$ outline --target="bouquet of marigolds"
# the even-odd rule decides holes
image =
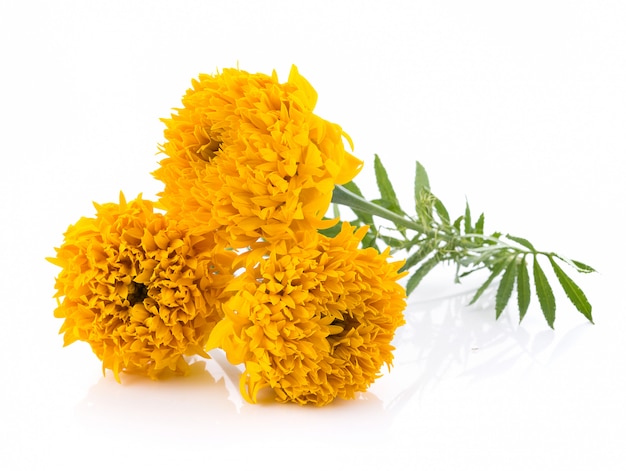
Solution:
[[[287,81],[281,84],[275,72],[271,75],[228,69],[214,75],[199,75],[165,124],[164,140],[159,150],[164,156],[153,175],[165,185],[157,201],[120,196],[118,203],[95,204],[95,217],[84,217],[69,227],[51,262],[61,268],[55,284],[58,306],[53,314],[64,321],[61,328],[66,346],[77,340],[85,341],[119,382],[122,374],[142,374],[154,379],[189,372],[188,358],[196,354],[206,358],[210,349],[222,349],[230,363],[243,366],[239,387],[246,400],[256,402],[259,391],[269,388],[278,401],[325,405],[337,398],[352,399],[375,381],[384,365],[392,366],[394,332],[403,324],[406,299],[428,272],[441,263],[456,264],[456,281],[480,269],[488,274],[471,302],[475,301],[495,282],[495,318],[500,316],[515,291],[521,320],[526,315],[533,289],[550,328],[555,320],[555,297],[539,260],[548,265],[574,306],[592,322],[591,304],[563,268],[585,273],[594,271],[587,265],[550,252],[539,252],[526,238],[484,232],[484,216],[473,219],[468,205],[462,216],[452,219],[443,203],[432,193],[425,169],[416,162],[412,212],[403,211],[380,158],[374,157],[375,173],[380,196],[369,202],[354,181],[363,163],[350,153],[353,143],[341,127],[314,114],[317,92],[294,66]],[[350,207],[350,221],[342,221],[337,204]]]

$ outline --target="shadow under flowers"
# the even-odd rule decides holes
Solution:
[[[358,442],[365,437],[384,433],[392,418],[385,411],[381,400],[370,392],[361,394],[354,400],[338,400],[324,407],[304,406],[278,403],[268,394],[257,404],[249,404],[241,396],[239,389],[240,367],[229,364],[221,350],[210,351],[212,359],[192,362],[189,376],[178,376],[156,381],[133,375],[121,375],[121,384],[115,381],[112,374],[108,374],[91,387],[86,396],[76,407],[78,422],[85,432],[112,443],[136,443],[150,448],[152,441],[166,442],[169,435],[187,436],[189,444],[201,442],[207,447],[224,451],[235,444],[247,443],[262,448],[264,444],[279,440],[283,445],[288,444],[295,449],[306,443],[326,443],[333,440]],[[371,427],[372,422],[376,424],[375,432]]]
[[[208,427],[230,421],[236,412],[233,404],[227,400],[227,393],[222,381],[215,380],[207,370],[205,360],[191,361],[191,372],[186,376],[174,376],[155,381],[141,376],[123,374],[118,384],[109,372],[91,387],[84,399],[77,405],[76,412],[80,422],[88,428],[119,435],[128,433],[140,436],[144,433],[153,434],[165,425],[170,430],[189,430]]]
[[[234,405],[245,428],[239,431],[239,437],[248,437],[262,443],[266,441],[275,441],[278,436],[282,444],[288,444],[292,447],[300,447],[303,443],[328,442],[357,442],[384,434],[391,423],[392,418],[384,409],[382,400],[370,391],[359,394],[352,400],[337,399],[330,404],[320,407],[310,404],[305,406],[292,403],[280,403],[276,401],[273,392],[267,389],[260,393],[256,404],[247,403],[240,394],[239,383],[242,372],[242,366],[230,364],[221,350],[211,350],[212,361],[207,363],[207,368],[216,379],[223,384],[228,396],[228,401]]]

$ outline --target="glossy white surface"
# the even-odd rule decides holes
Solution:
[[[626,410],[626,314],[623,235],[626,165],[626,3],[577,1],[520,2],[338,2],[235,1],[139,2],[3,2],[0,8],[0,54],[4,71],[0,78],[0,131],[4,169],[0,174],[1,245],[2,249],[0,337],[3,377],[0,389],[0,469],[168,469],[178,466],[266,469],[407,469],[447,470],[626,469]],[[218,352],[212,361],[197,363],[193,376],[160,382],[125,376],[121,385],[101,373],[99,362],[84,343],[62,348],[59,321],[52,316],[55,267],[46,262],[69,224],[93,212],[91,201],[115,201],[121,189],[131,198],[141,191],[149,198],[161,188],[148,174],[155,168],[162,129],[158,120],[176,107],[194,75],[238,64],[244,70],[270,73],[274,67],[283,80],[294,62],[319,92],[318,114],[343,126],[367,167],[356,181],[374,197],[373,153],[381,155],[402,198],[410,203],[413,162],[418,158],[428,169],[434,191],[456,215],[462,211],[467,197],[475,213],[485,211],[487,229],[507,231],[595,266],[600,274],[575,277],[594,305],[595,326],[590,324],[558,293],[556,330],[548,328],[535,302],[521,325],[511,308],[496,322],[489,300],[468,308],[468,292],[480,284],[480,277],[456,286],[445,267],[432,274],[410,300],[406,325],[397,332],[395,366],[357,400],[319,408],[269,403],[251,406],[238,396],[236,371]]]

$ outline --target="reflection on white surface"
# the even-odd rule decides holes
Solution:
[[[541,325],[542,319],[526,320],[520,324],[507,310],[496,322],[493,304],[473,307],[467,306],[475,291],[465,291],[454,295],[420,301],[414,299],[409,305],[406,313],[407,325],[399,329],[395,343],[397,347],[395,367],[387,377],[397,391],[388,398],[388,407],[401,409],[409,403],[426,395],[436,393],[441,382],[454,378],[470,385],[493,377],[504,378],[512,372],[529,372],[536,366],[548,362],[572,341],[577,331],[588,329],[591,325],[584,321],[570,328],[565,328],[557,334],[546,326]]]
[[[322,408],[276,403],[268,394],[256,404],[249,404],[242,399],[238,385],[240,370],[227,362],[223,354],[213,350],[211,360],[201,360],[192,364],[192,373],[186,377],[176,377],[156,382],[146,378],[124,375],[121,384],[116,383],[111,374],[102,378],[92,386],[76,408],[77,420],[84,428],[106,430],[117,435],[121,417],[126,424],[135,424],[130,428],[118,432],[136,435],[139,430],[146,432],[155,431],[167,424],[168,429],[201,431],[205,439],[235,443],[241,440],[262,439],[267,434],[279,433],[281,440],[300,440],[312,440],[340,413],[346,418],[339,423],[333,422],[331,433],[338,436],[350,436],[350,440],[362,438],[361,434],[371,433],[367,425],[375,422],[379,428],[388,426],[392,416],[386,413],[383,403],[374,393],[366,392],[353,401],[340,401]],[[286,424],[289,432],[284,434]]]

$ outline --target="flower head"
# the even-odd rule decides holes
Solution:
[[[388,262],[388,250],[381,254],[373,248],[357,248],[367,229],[363,227],[356,231],[345,222],[341,231],[334,239],[311,231],[302,234],[297,244],[285,242],[276,245],[268,257],[233,280],[226,289],[231,295],[223,307],[225,316],[214,329],[207,348],[222,347],[231,363],[244,364],[245,370],[241,378],[241,392],[250,402],[255,402],[259,391],[267,386],[275,391],[277,400],[325,405],[337,397],[348,399],[365,390],[376,379],[383,364],[391,365],[393,348],[391,344],[396,328],[404,323],[405,289],[396,281],[402,276],[398,272],[403,262]]]
[[[139,197],[129,202],[120,194],[120,204],[95,205],[97,213],[95,218],[82,218],[68,229],[63,243],[49,261],[61,267],[55,286],[58,303],[54,316],[65,319],[61,328],[66,346],[77,340],[88,342],[96,355],[102,360],[103,369],[111,369],[119,382],[119,372],[138,373],[154,378],[165,372],[185,373],[188,367],[183,355],[199,354],[206,356],[203,347],[213,327],[219,320],[218,300],[223,288],[232,277],[230,270],[233,255],[227,252],[212,254],[213,242],[202,236],[189,234],[187,227],[153,210],[152,203]]]
[[[170,119],[166,119],[165,142],[160,149],[166,155],[153,175],[166,184],[158,203],[176,218],[188,222],[194,230],[212,232],[220,245],[237,248],[247,247],[259,240],[270,242],[294,238],[297,231],[319,229],[325,224],[322,220],[329,206],[334,185],[348,182],[359,172],[362,162],[347,152],[344,146],[344,138],[349,139],[339,126],[323,119],[313,113],[317,98],[315,91],[293,66],[287,83],[280,83],[275,72],[270,76],[228,68],[215,75],[200,75],[182,99],[182,106]]]

